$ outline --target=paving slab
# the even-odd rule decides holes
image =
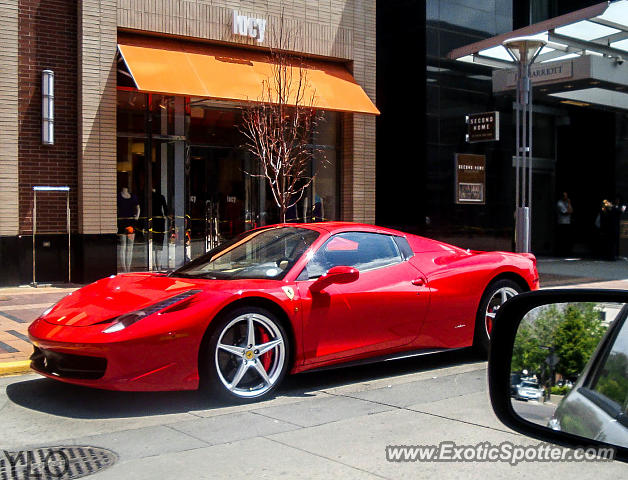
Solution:
[[[382,387],[356,393],[350,396],[357,398],[381,404],[402,407],[423,403],[428,403],[445,398],[457,398],[464,394],[486,391],[486,380],[485,367],[464,373],[441,376],[436,375],[431,378],[424,379],[399,385]]]
[[[250,412],[242,412],[226,415],[222,415],[206,418],[198,418],[169,424],[170,428],[186,434],[204,442],[208,445],[213,445],[241,440],[301,428],[297,425]]]
[[[255,413],[303,427],[306,427],[330,423],[351,417],[359,417],[389,410],[393,407],[353,398],[338,396],[324,397],[294,404],[275,406],[253,410]]]
[[[167,454],[206,447],[208,444],[191,436],[164,425],[132,429],[91,436],[85,436],[71,442],[76,445],[88,445],[101,447],[118,452],[120,462],[141,458]]]
[[[288,479],[309,479],[314,480],[335,478],[346,480],[372,479],[383,478],[358,467],[351,466],[264,438],[251,438],[232,443],[126,462],[122,462],[90,478],[96,480],[131,478],[138,480],[171,479],[183,479],[206,480],[243,478],[248,479],[273,479],[277,478]]]
[[[386,461],[386,446],[391,445],[437,445],[442,442],[454,442],[458,445],[475,445],[485,442],[497,445],[507,441],[520,445],[538,445],[537,441],[522,436],[513,432],[478,426],[456,420],[404,409],[397,409],[368,416],[352,418],[338,422],[274,435],[269,438],[303,451],[362,469],[385,478],[405,479],[428,478],[450,479],[507,478],[537,479],[547,476],[551,477],[588,479],[617,478],[625,476],[626,466],[617,462],[601,465],[597,463],[522,463],[514,467],[507,463],[485,462],[432,462],[422,461],[403,463]],[[463,397],[459,401],[464,404],[467,399]]]

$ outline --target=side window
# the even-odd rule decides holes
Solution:
[[[406,238],[400,237],[393,237],[394,240],[402,255],[404,259],[408,259],[414,256],[414,253],[408,242]]]
[[[616,403],[620,408],[622,413],[628,414],[628,321],[625,321],[615,340],[613,345],[608,355],[604,361],[599,367],[596,377],[592,383],[590,389],[600,394]]]
[[[364,271],[400,263],[403,259],[395,241],[388,235],[363,232],[347,232],[333,236],[321,247],[310,261],[301,276],[311,279],[316,278],[326,273],[330,268],[341,265],[355,267],[360,271]]]

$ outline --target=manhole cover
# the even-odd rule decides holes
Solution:
[[[112,466],[117,460],[117,455],[112,451],[98,447],[86,446],[61,446],[57,447],[49,447],[18,451],[0,451],[0,480],[25,480],[35,478],[41,480],[65,480],[81,478]]]

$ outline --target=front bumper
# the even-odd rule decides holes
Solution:
[[[117,341],[106,341],[109,337],[103,337],[101,325],[86,327],[54,326],[40,319],[34,322],[29,329],[29,335],[34,346],[34,352],[31,358],[31,369],[50,378],[68,383],[110,390],[140,391],[192,390],[198,388],[199,382],[198,367],[199,336],[188,332],[168,332],[140,338],[133,338],[117,335]]]
[[[48,349],[43,350],[34,346],[34,351],[30,358],[31,362],[31,367],[36,371],[61,378],[85,380],[96,380],[102,378],[105,374],[107,363],[106,358],[63,353]]]

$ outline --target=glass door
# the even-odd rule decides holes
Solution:
[[[260,178],[252,176],[249,154],[241,150],[227,147],[203,146],[191,146],[190,151],[190,166],[188,180],[188,214],[190,229],[190,257],[194,258],[243,232],[259,226],[259,188]]]
[[[150,194],[146,201],[150,208],[149,215],[148,268],[153,271],[170,270],[180,267],[189,259],[189,224],[185,212],[185,187],[187,150],[185,139],[185,99],[181,97],[170,97],[158,95],[151,95],[151,135],[150,139],[151,151],[149,176],[151,185]]]

